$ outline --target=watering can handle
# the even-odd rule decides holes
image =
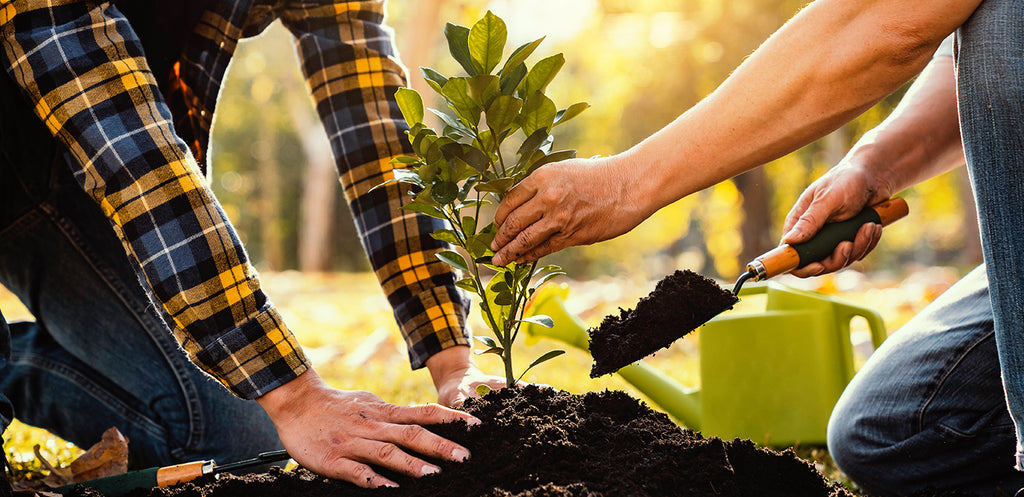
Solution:
[[[845,330],[849,331],[849,324],[852,318],[859,316],[867,320],[871,334],[873,346],[876,350],[887,337],[887,334],[884,322],[880,314],[873,310],[863,307],[846,303],[833,301],[836,307],[837,317],[842,324]]]

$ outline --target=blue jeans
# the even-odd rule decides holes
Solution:
[[[1013,453],[1015,438],[1001,382],[985,268],[980,265],[887,339],[857,373],[834,408],[828,427],[828,447],[835,462],[848,476],[874,496],[907,495],[930,486],[941,489],[964,489],[987,497],[1000,487],[1011,495],[1024,485],[1024,474],[1015,471]]]
[[[1024,300],[1024,5],[1018,0],[986,0],[958,32],[957,65],[961,123],[966,155],[978,208],[984,255],[988,270],[997,346],[1011,415],[1017,428],[1018,440],[1016,455],[1019,469],[1024,461],[1019,435],[1024,432]]]
[[[71,156],[56,144],[39,120],[30,113],[5,73],[0,71],[0,282],[19,297],[36,320],[0,324],[0,429],[5,429],[13,416],[30,425],[42,427],[86,449],[98,441],[105,430],[115,426],[129,439],[130,465],[136,468],[209,458],[224,463],[256,456],[258,452],[282,448],[275,429],[257,402],[240,400],[192,364],[164,325],[142,287],[117,237],[100,209],[77,185],[66,162]]]
[[[986,266],[973,271],[895,334],[873,355],[844,392],[829,422],[828,444],[836,463],[856,482],[877,496],[902,495],[930,486],[942,489],[965,489],[986,497],[999,489],[1011,495],[1024,486],[1024,474],[1014,469],[1022,460],[1018,434],[1024,427],[1024,116],[1024,4],[1019,0],[985,0],[957,32],[955,55],[961,128],[979,216]]]

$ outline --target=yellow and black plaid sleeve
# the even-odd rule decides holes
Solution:
[[[405,133],[407,128],[394,98],[395,91],[405,84],[405,71],[396,57],[391,34],[383,25],[384,1],[347,1],[303,0],[286,2],[280,18],[297,38],[301,64],[321,119],[328,133],[347,200],[371,263],[392,307],[407,343],[413,368],[422,367],[427,358],[446,347],[469,343],[464,324],[468,305],[464,295],[455,285],[456,274],[432,255],[447,245],[433,239],[428,234],[442,225],[442,221],[401,209],[403,195],[397,185],[370,191],[375,186],[392,177],[390,159],[412,152]]]
[[[298,344],[263,291],[234,230],[206,184],[187,146],[174,134],[171,120],[133,29],[113,4],[64,0],[4,0],[0,2],[0,23],[6,70],[19,83],[39,116],[58,140],[72,152],[80,168],[74,171],[76,179],[108,216],[131,258],[137,262],[140,276],[167,323],[192,360],[242,398],[255,398],[293,379],[309,367]]]

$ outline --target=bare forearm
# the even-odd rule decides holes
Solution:
[[[920,182],[964,164],[964,157],[958,122],[955,83],[952,57],[945,56],[933,59],[911,87],[892,114],[878,126],[865,134],[849,152],[844,162],[857,165],[879,180],[886,190],[883,195],[887,197]]]
[[[827,134],[876,103],[920,71],[943,38],[955,29],[974,9],[978,1],[950,2],[938,7],[935,2],[872,0],[859,1],[817,0],[802,11],[759,48],[716,91],[653,136],[621,155],[624,162],[635,164],[637,197],[647,199],[649,213],[685,196],[774,159]]]

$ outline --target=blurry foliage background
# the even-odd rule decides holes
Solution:
[[[388,23],[395,29],[397,45],[411,74],[411,84],[432,97],[419,74],[419,65],[455,73],[441,33],[445,21],[469,25],[489,8],[508,22],[511,46],[547,35],[534,58],[564,52],[568,62],[548,92],[558,105],[587,100],[593,108],[563,127],[556,138],[561,147],[577,148],[581,157],[615,154],[643,140],[712,91],[748,55],[805,2],[792,0],[694,1],[642,0],[421,0],[390,2]],[[368,268],[334,172],[329,146],[313,109],[296,62],[292,38],[276,23],[264,35],[241,44],[227,80],[214,127],[211,184],[242,235],[256,265],[267,270],[361,271]],[[677,268],[688,268],[713,277],[734,279],[745,262],[777,244],[784,216],[803,188],[837,161],[859,136],[883,119],[903,94],[900,90],[834,134],[752,172],[693,195],[662,210],[632,232],[613,241],[567,250],[550,258],[578,279],[609,275],[644,280],[657,279]],[[931,264],[967,267],[981,261],[966,172],[961,168],[904,192],[911,206],[911,216],[886,232],[878,249],[858,267],[865,271],[889,270],[903,272]]]
[[[242,43],[232,64],[214,125],[210,183],[263,275],[264,284],[322,374],[334,387],[372,390],[393,403],[428,402],[435,397],[427,374],[409,371],[405,350],[386,302],[368,266],[338,182],[326,137],[316,116],[298,67],[292,37],[277,23],[260,37]],[[559,52],[565,53],[567,64],[547,92],[559,106],[586,100],[593,107],[561,128],[557,138],[560,147],[578,149],[581,157],[619,153],[655,132],[712,91],[750,53],[799,9],[804,0],[688,0],[391,0],[388,16],[414,87],[431,96],[418,72],[419,65],[455,73],[441,34],[445,20],[468,25],[489,8],[508,22],[510,46],[548,36],[531,60]],[[882,120],[901,97],[902,89],[830,136],[745,175],[683,199],[659,212],[626,236],[596,245],[568,249],[547,259],[566,268],[571,278],[570,310],[592,325],[619,306],[632,307],[661,277],[681,267],[725,280],[734,280],[745,261],[777,244],[784,216],[803,188],[837,161],[859,136]],[[809,280],[785,279],[786,283],[844,296],[881,312],[890,330],[894,330],[980,259],[976,222],[963,167],[904,192],[912,209],[909,217],[887,230],[874,254],[850,271]],[[533,371],[525,378],[576,392],[605,388],[629,388],[619,377],[587,378],[591,358],[581,351],[574,351]],[[700,384],[694,336],[647,360],[685,384]],[[8,431],[6,448],[17,466],[31,460],[31,441],[46,441],[42,450],[65,462],[76,449],[18,425]],[[32,317],[0,287],[0,306],[12,321]],[[523,344],[519,357],[535,357],[551,346]],[[485,372],[501,370],[488,355],[478,359]]]

